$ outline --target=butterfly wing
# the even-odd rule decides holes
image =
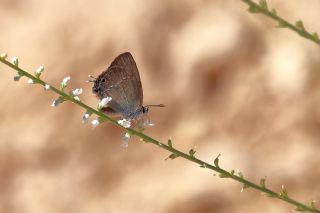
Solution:
[[[112,98],[111,102],[107,104],[111,109],[122,114],[125,118],[133,115],[142,107],[143,97],[142,85],[141,82],[137,66],[132,56],[128,51],[116,57],[107,70],[101,74],[98,78],[100,82],[101,92],[100,98],[106,97],[108,96]]]

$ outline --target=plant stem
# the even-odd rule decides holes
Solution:
[[[263,186],[256,184],[245,179],[244,177],[235,175],[233,172],[229,172],[217,166],[208,163],[197,158],[193,155],[188,154],[178,150],[169,145],[162,143],[136,130],[129,128],[125,128],[119,124],[114,120],[101,112],[90,107],[82,102],[75,99],[63,91],[56,88],[57,87],[50,86],[50,89],[64,98],[76,104],[90,112],[97,115],[104,121],[108,121],[114,125],[124,129],[132,135],[135,135],[141,138],[145,141],[156,145],[180,157],[195,163],[203,167],[214,171],[225,177],[233,179],[247,186],[255,189],[262,192],[266,193],[268,196],[277,198],[293,205],[302,210],[312,212],[320,213],[320,210],[304,204],[292,199],[287,196],[283,196],[279,193],[277,193]],[[0,61],[28,78],[32,79],[35,84],[39,84],[45,86],[47,83],[40,79],[30,74],[24,70],[4,59],[0,57]]]
[[[276,14],[275,10],[270,10],[266,7],[264,7],[257,3],[251,0],[240,0],[242,1],[248,5],[250,6],[248,7],[255,9],[255,12],[264,14],[266,16],[271,18],[279,23],[279,27],[285,27],[290,29],[294,31],[300,35],[301,36],[307,39],[312,41],[317,44],[320,45],[320,40],[316,33],[313,34],[305,30],[304,27],[298,27],[297,24],[293,24],[281,17]]]

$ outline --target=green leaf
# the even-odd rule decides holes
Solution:
[[[268,6],[266,0],[260,0],[259,3],[259,4],[263,9],[268,10]]]
[[[173,147],[172,144],[172,140],[170,138],[168,141],[168,146],[172,148]]]
[[[306,31],[303,23],[302,20],[300,20],[295,23],[296,27],[300,29],[302,31]]]
[[[193,157],[194,157],[194,156],[196,152],[194,149],[190,149],[192,150],[189,150],[189,155]]]
[[[230,172],[231,176],[234,176],[235,172],[235,170],[233,168]]]
[[[260,186],[264,188],[266,188],[266,183],[265,185],[266,181],[266,177],[262,178],[260,180]]]
[[[172,160],[178,157],[179,157],[179,155],[172,153],[172,154],[168,156],[165,160],[172,159]]]
[[[219,158],[221,155],[222,154],[217,154],[219,155],[215,158],[214,163],[214,164],[218,169],[219,167]]]

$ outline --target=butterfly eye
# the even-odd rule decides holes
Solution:
[[[105,81],[104,77],[101,81],[102,82],[104,83]]]
[[[94,92],[97,93],[98,93],[98,89],[94,89]]]

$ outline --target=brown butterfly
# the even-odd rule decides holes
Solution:
[[[122,117],[126,119],[139,119],[142,115],[147,113],[150,106],[164,107],[164,104],[153,105],[149,105],[143,106],[143,91],[141,82],[137,66],[132,56],[129,52],[125,52],[116,57],[107,70],[101,73],[98,77],[90,81],[95,83],[91,91],[101,100],[106,97],[110,97],[113,99],[108,103],[108,107],[103,108],[102,111],[107,114],[118,114]]]

